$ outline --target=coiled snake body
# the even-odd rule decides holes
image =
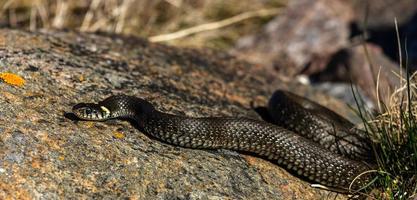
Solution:
[[[363,172],[369,170],[370,166],[360,160],[371,160],[369,140],[347,120],[311,101],[285,91],[276,91],[269,102],[268,110],[274,122],[282,126],[256,120],[243,118],[219,117],[195,118],[169,114],[158,111],[148,102],[142,99],[131,96],[121,95],[112,96],[96,104],[92,103],[81,103],[73,106],[73,113],[82,120],[103,121],[114,118],[126,118],[134,120],[144,132],[163,141],[171,144],[189,148],[210,149],[217,149],[221,148],[253,153],[277,163],[293,173],[305,178],[312,182],[318,183],[328,187],[346,190],[360,188],[370,180],[369,176],[358,176]]]

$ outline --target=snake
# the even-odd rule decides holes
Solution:
[[[284,90],[276,90],[268,102],[268,115],[272,118],[271,122],[255,119],[240,117],[193,117],[182,115],[176,115],[159,111],[147,100],[133,96],[121,94],[111,96],[97,103],[79,103],[73,106],[72,111],[78,120],[97,121],[105,121],[111,119],[117,119],[128,120],[135,123],[137,128],[149,135],[166,143],[186,148],[201,149],[227,149],[249,154],[264,158],[282,167],[291,173],[309,182],[346,192],[357,190],[368,184],[372,178],[367,171],[373,169],[371,147],[371,142],[364,132],[356,128],[352,123],[330,110],[316,103],[305,98]]]

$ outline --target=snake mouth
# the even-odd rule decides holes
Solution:
[[[72,109],[73,114],[80,119],[84,120],[95,121],[102,121],[107,120],[110,115],[110,111],[105,107],[97,104],[91,103],[79,103],[81,104],[76,104]]]

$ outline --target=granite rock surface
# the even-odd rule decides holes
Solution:
[[[307,199],[344,198],[344,196],[311,188],[308,183],[293,176],[278,166],[263,159],[225,150],[196,150],[172,146],[148,137],[126,122],[117,120],[106,122],[76,122],[64,116],[78,102],[95,102],[114,94],[134,95],[149,100],[160,110],[171,113],[192,116],[243,116],[260,119],[251,105],[265,105],[269,97],[276,88],[291,88],[277,79],[273,73],[259,70],[256,66],[237,60],[226,54],[206,50],[184,49],[149,43],[141,39],[102,34],[83,34],[71,32],[30,32],[0,28],[0,72],[9,72],[23,77],[26,81],[24,86],[18,87],[0,81],[0,199],[10,198],[23,199],[123,199],[127,198],[136,199]],[[297,86],[296,92],[308,91]]]

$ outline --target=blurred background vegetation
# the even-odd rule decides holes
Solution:
[[[285,6],[287,0],[262,0],[256,1],[242,0],[130,0],[0,0],[0,26],[25,28],[30,30],[41,29],[68,29],[89,32],[101,31],[122,34],[139,36],[148,38],[154,36],[170,33],[191,27],[223,20],[244,13],[256,11],[270,11],[270,12],[251,15],[243,20],[238,20],[229,26],[225,26],[220,29],[204,32],[176,40],[171,40],[167,43],[180,46],[207,47],[218,49],[229,49],[239,37],[256,31],[277,13],[277,9]]]

